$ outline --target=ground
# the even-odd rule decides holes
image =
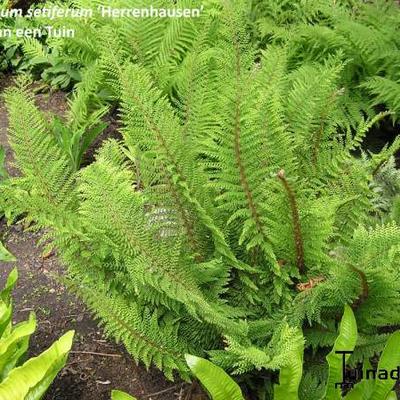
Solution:
[[[186,400],[198,398],[197,395],[189,394],[191,387],[179,381],[174,383],[166,381],[162,373],[153,369],[147,371],[143,365],[137,365],[122,346],[103,336],[102,331],[81,302],[69,294],[58,278],[63,275],[64,268],[58,260],[56,254],[43,254],[43,249],[38,243],[43,233],[27,231],[21,223],[8,227],[3,218],[0,222],[0,238],[8,249],[16,256],[19,275],[18,285],[14,293],[14,321],[26,320],[30,311],[35,311],[38,319],[38,329],[31,339],[30,356],[35,356],[47,348],[66,331],[72,329],[76,331],[74,344],[66,366],[56,379],[44,400],[109,400],[111,389],[120,389],[136,396],[140,400]],[[49,94],[40,94],[36,96],[37,102],[41,109],[57,113],[62,116],[66,108],[66,97],[61,91]],[[12,164],[12,154],[7,141],[7,116],[3,101],[0,98],[0,143],[6,150],[8,171],[13,175],[19,173]],[[14,265],[4,263],[0,263],[0,286],[4,284],[6,277]],[[13,82],[10,78],[0,80],[0,93]]]

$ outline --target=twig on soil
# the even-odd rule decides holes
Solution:
[[[70,351],[71,354],[87,354],[100,356],[109,357],[115,357],[120,358],[123,356],[119,354],[117,354],[103,353],[87,351]]]
[[[108,340],[99,340],[93,339],[95,342],[100,344],[101,345],[108,347],[113,347],[113,345],[108,342],[106,341]]]
[[[158,392],[153,393],[142,396],[144,398],[151,398],[153,396],[157,396],[174,390],[183,385],[181,384],[179,385],[178,385],[162,390]]]

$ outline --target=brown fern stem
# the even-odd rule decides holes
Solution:
[[[260,216],[258,212],[248,180],[241,153],[241,104],[242,100],[241,98],[242,88],[240,84],[241,78],[241,53],[239,43],[239,39],[235,35],[234,45],[236,56],[236,77],[238,85],[235,103],[234,142],[235,161],[239,172],[240,183],[246,197],[248,206],[256,226],[257,231],[261,234],[265,241],[267,241],[264,232]]]
[[[247,202],[251,213],[254,220],[256,224],[257,230],[262,234],[262,225],[261,220],[256,207],[251,189],[248,181],[241,154],[240,141],[241,130],[240,125],[240,109],[239,100],[237,100],[235,115],[235,132],[234,145],[236,164],[239,170],[240,182],[246,196]]]
[[[291,210],[293,226],[293,230],[295,246],[296,254],[296,264],[300,274],[304,274],[305,270],[304,257],[304,251],[300,220],[296,198],[294,193],[289,183],[286,178],[284,169],[283,169],[278,172],[277,177],[281,182],[286,192],[288,197]]]

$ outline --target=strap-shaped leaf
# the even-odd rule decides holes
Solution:
[[[127,394],[127,393],[117,390],[113,390],[111,394],[111,400],[136,400],[136,398]]]
[[[12,308],[12,304],[7,305],[4,301],[0,300],[0,338],[2,337],[9,332],[11,328]]]
[[[12,312],[13,310],[11,298],[11,293],[17,281],[18,277],[18,272],[15,267],[10,273],[7,279],[5,287],[0,291],[0,338],[11,330],[11,326]]]
[[[304,341],[299,341],[299,345],[297,347],[292,353],[292,357],[288,365],[280,369],[279,378],[279,385],[274,385],[274,400],[298,400],[298,391],[300,383],[302,378],[303,370],[303,361],[304,345]],[[299,329],[299,335],[303,335]]]
[[[11,371],[7,378],[0,384],[0,400],[39,400],[43,395],[57,374],[65,364],[67,357],[72,345],[74,331],[69,331],[57,341],[48,349],[37,357],[33,358],[29,360],[21,366]]]
[[[1,290],[0,295],[1,300],[5,302],[7,305],[10,304],[11,300],[11,293],[15,286],[18,279],[18,271],[15,267],[10,273],[8,276],[5,287]]]
[[[36,321],[35,314],[31,313],[28,320],[16,325],[9,335],[0,339],[0,382],[4,380],[11,370],[17,365],[28,349],[30,336],[33,334],[36,328]]]
[[[10,253],[4,246],[0,240],[0,261],[5,262],[12,262],[16,261],[16,260],[15,256]]]
[[[193,374],[197,377],[202,384],[207,390],[213,400],[244,400],[240,387],[223,369],[215,365],[209,361],[202,358],[191,355],[185,355],[186,361]]]
[[[329,367],[329,372],[325,395],[325,400],[334,400],[341,399],[340,389],[335,387],[335,383],[342,382],[342,354],[337,354],[336,351],[353,351],[357,340],[357,323],[352,309],[347,305],[344,306],[344,313],[340,325],[339,334],[330,353],[326,357]],[[346,355],[346,361],[350,355]]]
[[[383,370],[388,371],[388,379],[376,379],[373,392],[369,400],[382,400],[387,398],[392,390],[395,383],[396,383],[396,379],[391,379],[390,375],[390,371],[397,368],[400,364],[400,331],[395,331],[389,338],[381,355],[380,360],[378,364],[378,371]]]

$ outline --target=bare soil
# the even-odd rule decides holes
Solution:
[[[24,230],[22,225],[18,224],[8,227],[3,218],[0,222],[0,238],[8,249],[16,256],[19,275],[18,285],[14,293],[14,318],[16,322],[26,319],[31,311],[35,311],[38,319],[38,329],[31,339],[30,356],[35,356],[47,348],[67,330],[74,329],[76,333],[74,344],[66,366],[56,379],[44,400],[109,400],[111,389],[118,389],[126,391],[141,400],[180,400],[200,399],[189,385],[181,382],[168,382],[159,371],[152,369],[148,372],[143,365],[137,365],[123,347],[104,337],[102,331],[81,302],[69,294],[59,280],[65,269],[54,254],[43,254],[43,248],[37,243],[43,234]],[[60,91],[53,93],[36,95],[37,103],[42,110],[63,115],[66,109],[66,95]],[[11,176],[19,173],[12,164],[12,152],[7,141],[7,115],[3,101],[0,97],[0,143],[6,150],[6,165]],[[0,262],[0,284],[3,285],[8,274],[15,265]],[[5,87],[12,85],[12,78],[0,78],[0,96]],[[116,121],[111,121],[114,127]]]

